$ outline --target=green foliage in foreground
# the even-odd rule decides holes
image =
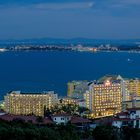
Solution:
[[[93,132],[93,136],[95,140],[119,140],[120,139],[119,135],[120,135],[118,130],[120,130],[118,128],[110,126],[97,126]]]
[[[76,127],[70,124],[64,125],[60,125],[42,126],[38,125],[38,126],[31,123],[25,123],[24,121],[20,120],[16,120],[11,122],[7,122],[2,120],[0,120],[0,140],[140,140],[140,129],[128,127],[126,127],[119,129],[115,127],[109,126],[98,126],[93,130],[86,130],[88,129],[82,130],[77,130]]]
[[[120,129],[117,128],[112,126],[97,126],[93,131],[93,139],[96,140],[140,140],[140,129],[136,128],[134,128],[127,126]]]
[[[69,124],[70,125],[63,126],[65,125],[55,126],[48,126],[50,127],[44,126],[37,126],[30,123],[26,123],[20,120],[21,121],[16,121],[10,122],[0,121],[0,140],[34,140],[79,140],[79,138],[76,131],[74,126]]]

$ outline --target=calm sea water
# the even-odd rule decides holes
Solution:
[[[57,92],[60,96],[65,96],[67,91],[67,82],[73,80],[92,80],[97,79],[106,74],[119,74],[125,77],[140,77],[140,54],[136,53],[129,53],[123,52],[119,53],[105,52],[96,53],[78,52],[7,52],[3,53],[0,53],[0,99],[3,99],[3,97],[8,91],[13,90],[21,90],[24,92],[30,91],[31,92],[38,92],[42,91],[53,90]]]

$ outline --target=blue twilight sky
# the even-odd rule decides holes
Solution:
[[[136,38],[140,38],[140,0],[0,0],[0,39],[10,39],[33,38],[40,38],[44,37],[61,38],[69,38],[82,37],[89,38],[108,39],[123,39]]]

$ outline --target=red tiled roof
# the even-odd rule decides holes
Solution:
[[[106,117],[104,118],[99,118],[94,121],[97,123],[107,123],[111,122],[113,117]]]
[[[128,115],[128,112],[121,112],[115,115],[119,116],[124,116]]]
[[[39,122],[37,121],[37,117],[33,116],[22,116],[14,115],[6,114],[1,116],[0,115],[0,119],[7,121],[12,121],[16,119],[20,119],[26,121],[24,122],[29,122],[30,121],[34,124],[39,124],[37,123],[46,124],[50,124],[54,122],[49,118],[44,118],[43,122]]]
[[[79,117],[74,116],[73,118],[72,116],[71,123],[75,124],[78,123],[90,123],[91,121],[90,120],[85,118]]]
[[[140,110],[140,108],[129,108],[126,110],[131,111]]]
[[[48,118],[44,118],[43,124],[52,124],[54,122],[50,119],[52,118],[46,117]]]
[[[6,114],[1,116],[0,115],[0,119],[7,121],[11,121],[15,118],[14,117],[13,115]]]
[[[129,118],[112,118],[112,121],[131,121],[131,119]]]

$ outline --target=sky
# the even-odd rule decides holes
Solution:
[[[38,38],[77,38],[82,37],[82,38],[105,39],[140,39],[140,0],[0,0],[0,39],[15,39]]]

